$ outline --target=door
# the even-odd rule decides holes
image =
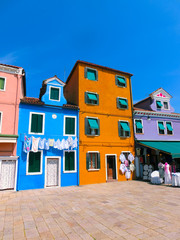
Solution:
[[[116,168],[115,155],[110,155],[108,156],[107,157],[107,180],[117,179],[116,178]]]
[[[46,187],[60,186],[59,185],[59,180],[60,176],[59,171],[59,159],[57,158],[48,158],[47,160],[46,177]]]
[[[13,189],[15,188],[15,182],[16,166],[16,161],[11,160],[7,161],[9,160],[2,160],[1,166],[0,179],[0,190],[4,190]]]

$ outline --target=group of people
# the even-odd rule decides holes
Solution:
[[[174,162],[173,160],[172,165],[170,165],[166,162],[164,163],[160,162],[158,165],[160,178],[162,178],[163,179],[165,184],[171,184],[172,182],[172,172],[176,173],[174,172],[176,172],[176,168],[175,161]]]

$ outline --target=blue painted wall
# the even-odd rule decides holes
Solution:
[[[34,175],[26,175],[27,159],[27,154],[23,150],[24,140],[24,136],[31,136],[49,139],[60,140],[69,138],[63,135],[64,121],[64,116],[76,116],[76,135],[78,138],[79,121],[78,117],[79,113],[78,110],[64,108],[60,107],[50,106],[42,105],[44,106],[33,105],[21,103],[19,106],[19,121],[18,134],[19,136],[17,144],[17,156],[19,156],[18,163],[17,188],[17,190],[36,189],[45,187],[45,157],[51,157],[49,156],[57,157],[61,157],[61,161],[60,166],[61,164],[60,175],[60,186],[66,186],[79,185],[79,166],[78,147],[74,148],[76,157],[76,172],[70,173],[63,173],[63,160],[64,150],[60,150],[50,147],[49,150],[42,150],[43,153],[42,158],[42,174]],[[45,113],[44,135],[34,134],[29,134],[29,128],[30,112]],[[47,97],[48,93],[48,87],[44,96]],[[52,116],[54,114],[58,117],[54,120]],[[62,99],[63,104],[65,99]],[[63,88],[61,92],[63,94]],[[74,135],[72,138],[75,139]]]

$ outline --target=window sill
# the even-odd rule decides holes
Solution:
[[[75,170],[73,171],[63,171],[63,173],[77,173],[77,171]]]
[[[38,172],[40,173],[26,173],[26,175],[42,175],[42,172]]]
[[[89,172],[95,171],[99,171],[101,169],[88,169]]]

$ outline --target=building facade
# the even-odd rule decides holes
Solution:
[[[17,178],[17,166],[18,158],[16,149],[17,149],[18,128],[19,108],[20,99],[26,95],[25,74],[23,67],[18,67],[4,64],[0,64],[0,190],[15,189]]]
[[[55,76],[44,81],[43,82],[39,98],[26,98],[21,99],[19,115],[19,122],[17,155],[19,155],[17,190],[36,189],[40,188],[70,186],[79,184],[78,141],[78,106],[68,104],[63,94],[63,90],[65,83]]]
[[[79,161],[80,185],[98,183],[102,183],[111,180],[126,180],[125,175],[121,173],[119,155],[123,153],[128,156],[130,152],[134,155],[134,139],[132,115],[131,74],[109,68],[86,62],[81,61],[77,61],[68,78],[64,90],[64,94],[68,102],[79,106],[80,111],[79,114]]]
[[[152,165],[154,170],[158,170],[158,162],[167,162],[171,164],[173,159],[176,163],[176,167],[179,172],[180,170],[180,114],[174,112],[174,109],[171,105],[171,100],[172,96],[165,91],[164,89],[160,88],[150,94],[148,98],[142,100],[134,104],[134,126],[136,145],[136,157],[137,177],[143,177],[142,170],[144,164]]]

